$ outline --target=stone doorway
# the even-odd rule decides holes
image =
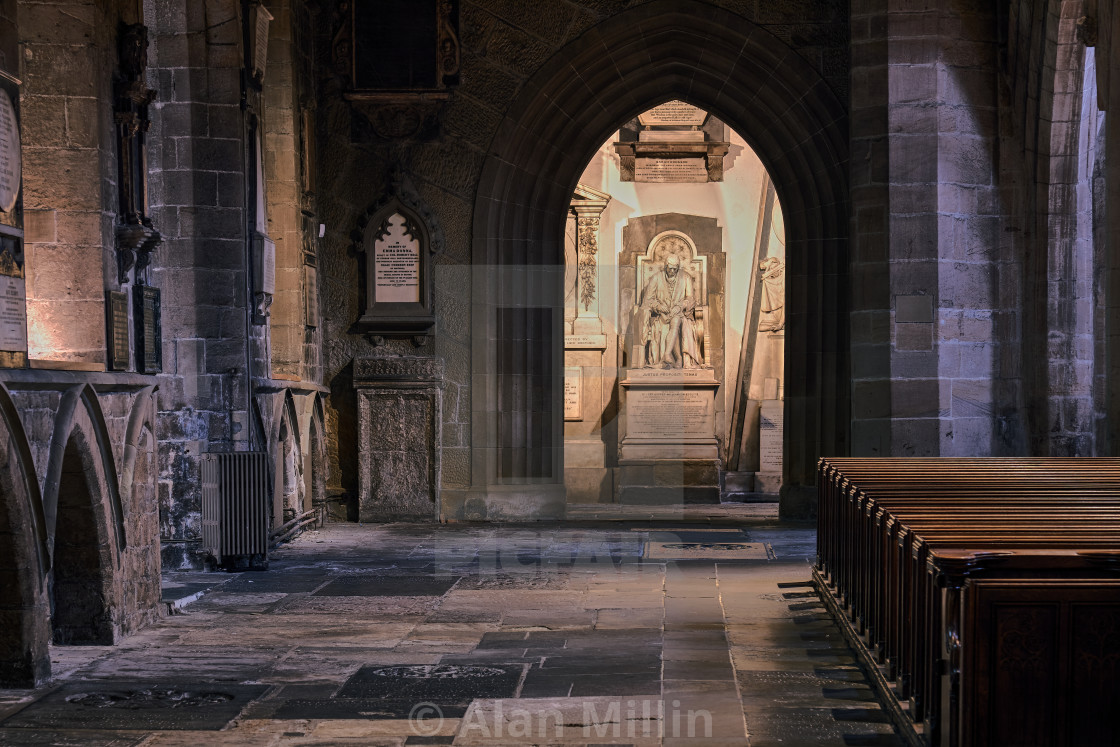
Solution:
[[[534,344],[548,343],[547,358],[558,362],[563,356],[563,241],[565,216],[588,159],[619,126],[654,105],[676,99],[703,108],[746,137],[772,178],[785,215],[788,253],[786,319],[787,344],[782,514],[807,516],[815,511],[815,464],[822,454],[846,454],[849,448],[850,372],[848,334],[848,164],[844,105],[820,75],[771,32],[704,4],[650,2],[613,17],[562,50],[531,79],[511,105],[483,164],[473,219],[472,355],[471,488],[458,498],[445,491],[448,500],[471,500],[483,516],[530,518],[562,514],[565,503],[563,431],[563,366],[553,364],[540,383],[551,396],[551,410],[541,410],[539,397],[510,400],[505,384],[527,373],[503,368],[504,362],[526,357],[499,322],[534,321],[547,335],[534,337]],[[509,462],[521,470],[505,471],[507,449],[523,458]]]
[[[770,174],[747,142],[716,115],[676,99],[650,108],[625,123],[591,156],[572,196],[565,231],[564,333],[564,473],[568,505],[613,503],[665,505],[733,500],[777,500],[781,485],[785,334],[785,225]]]

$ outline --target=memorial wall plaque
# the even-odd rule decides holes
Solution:
[[[18,199],[21,174],[21,154],[19,129],[12,100],[6,91],[0,90],[0,211],[9,212],[13,210]]]
[[[306,322],[306,326],[313,327],[318,327],[320,323],[319,310],[319,294],[317,278],[317,267],[305,264],[304,268],[305,276]]]
[[[406,219],[397,212],[387,220],[383,235],[374,242],[375,284],[375,300],[379,303],[416,303],[420,301],[420,241],[409,232]]]
[[[149,286],[134,286],[134,313],[136,321],[137,347],[137,369],[143,373],[158,373],[162,371],[161,306],[160,289]]]
[[[708,179],[708,173],[705,160],[702,156],[690,158],[640,157],[635,159],[635,168],[634,181],[649,183],[706,183]]]
[[[398,198],[391,198],[379,206],[369,209],[360,220],[361,241],[356,247],[365,255],[365,310],[357,326],[376,341],[384,336],[410,336],[415,344],[423,344],[423,339],[430,334],[435,322],[432,300],[432,280],[431,263],[434,250],[432,237],[420,211],[404,204]]]
[[[125,292],[107,291],[107,300],[108,369],[116,371],[128,370],[130,349],[129,340],[128,298]]]
[[[0,350],[12,352],[27,352],[27,334],[25,282],[23,278],[0,275]]]
[[[783,402],[779,400],[764,400],[761,405],[760,420],[760,472],[782,472],[784,418]]]
[[[564,420],[582,420],[581,398],[582,388],[582,367],[566,367],[564,379]]]
[[[639,116],[639,123],[644,126],[701,126],[707,117],[707,112],[700,108],[681,101],[674,100],[648,110]]]

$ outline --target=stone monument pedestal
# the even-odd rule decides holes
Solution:
[[[354,385],[357,390],[358,404],[359,520],[363,522],[390,521],[434,521],[438,519],[444,366],[442,359],[421,357],[358,358],[354,362]]]
[[[719,472],[721,467],[718,443],[715,434],[715,397],[719,382],[710,368],[696,369],[631,369],[622,384],[626,392],[625,435],[621,442],[617,492],[619,503],[646,504],[718,503],[720,496]]]

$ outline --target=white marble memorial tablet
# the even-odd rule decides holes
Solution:
[[[23,278],[0,275],[0,350],[26,352],[28,349],[27,340],[26,302],[25,283]]]
[[[639,124],[646,126],[699,126],[703,124],[707,116],[707,112],[697,107],[682,101],[673,100],[648,110],[639,116]]]
[[[9,212],[15,207],[19,193],[21,170],[21,158],[20,135],[13,104],[9,95],[4,91],[0,91],[0,211]]]
[[[578,367],[566,367],[564,381],[564,420],[582,420],[581,400],[582,380],[582,369]]]
[[[764,400],[761,405],[760,420],[760,472],[782,472],[784,418],[783,400]]]
[[[397,212],[388,219],[386,233],[374,243],[375,281],[375,299],[377,303],[416,303],[420,301],[420,241],[408,234],[405,227],[406,219]]]
[[[701,157],[671,158],[645,157],[637,157],[635,161],[634,181],[650,183],[706,183],[708,179],[705,159]]]

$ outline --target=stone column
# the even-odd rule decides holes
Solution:
[[[612,481],[609,455],[616,451],[611,395],[617,380],[617,343],[614,334],[605,334],[600,312],[600,287],[598,243],[601,216],[611,197],[580,183],[573,194],[571,209],[576,221],[576,246],[574,271],[576,316],[572,321],[571,333],[565,336],[564,476],[567,503],[589,503],[610,502]]]
[[[577,314],[573,326],[573,335],[602,334],[603,328],[599,310],[598,240],[601,215],[610,199],[586,199],[573,201],[572,208],[577,218],[577,265],[576,288]]]

